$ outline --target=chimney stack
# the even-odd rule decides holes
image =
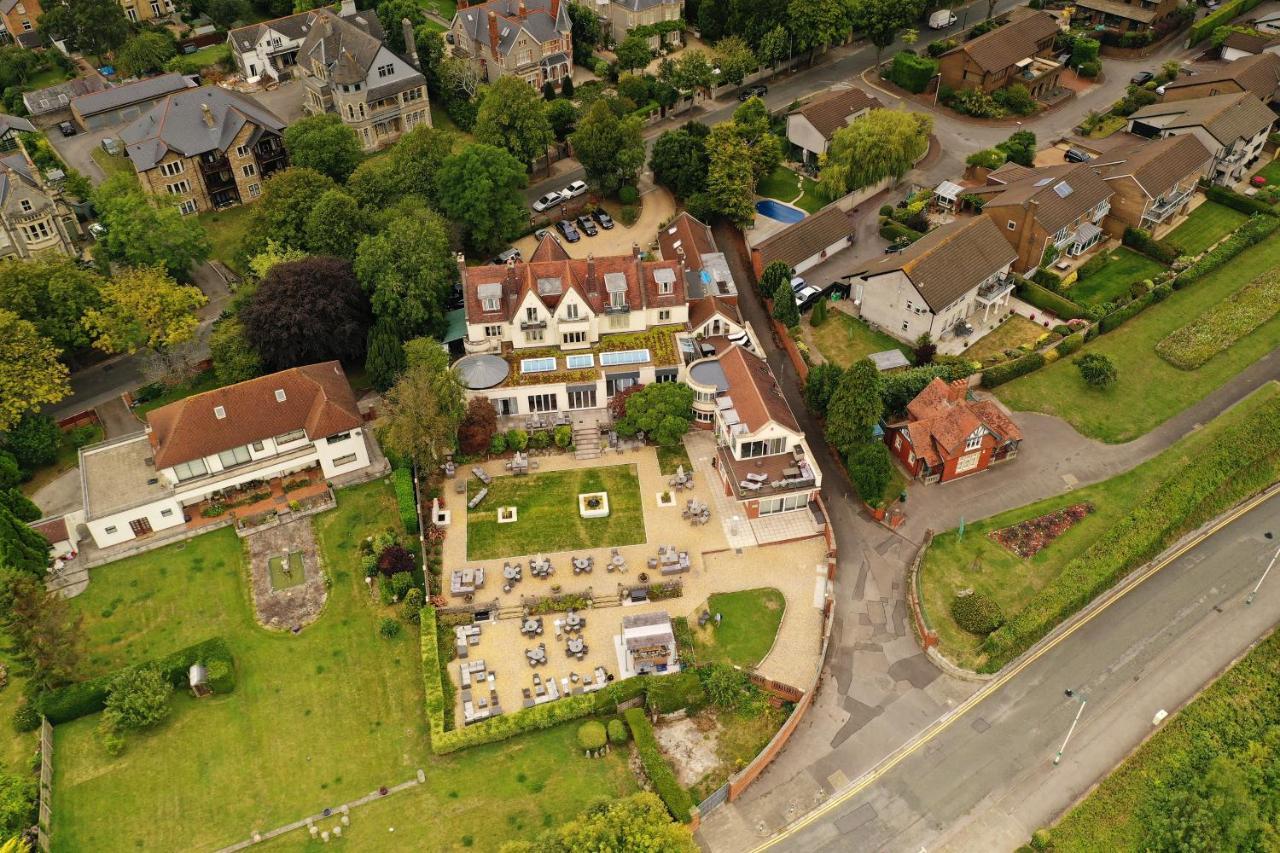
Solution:
[[[527,17],[527,10],[525,0],[519,0],[518,7],[518,17],[522,20]]]
[[[465,291],[467,276],[467,267],[464,254],[460,252],[456,256],[456,260],[460,283]]]
[[[490,45],[492,53],[496,59],[499,55],[499,43],[498,18],[495,10],[491,9],[488,10],[488,33]]]
[[[343,18],[348,18],[356,15],[357,11],[355,0],[341,0],[338,15]]]
[[[593,253],[589,253],[587,257],[587,279],[589,289],[594,292],[598,292],[599,288],[596,279],[596,267]]]
[[[211,109],[207,103],[201,103],[201,109],[204,123],[207,127],[212,128],[215,126],[215,121]]]
[[[412,67],[417,70],[421,70],[416,45],[416,39],[412,24],[406,16],[401,22],[402,29],[405,46],[405,58]]]

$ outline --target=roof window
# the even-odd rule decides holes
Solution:
[[[220,405],[214,407],[214,414],[216,419],[222,420],[226,418],[226,411],[224,407]]]
[[[276,389],[274,393],[276,401],[281,403],[286,401],[287,397],[285,391],[282,389]]]

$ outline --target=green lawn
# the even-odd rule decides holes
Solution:
[[[456,12],[456,4],[455,0],[419,0],[419,5],[424,9],[434,11],[446,20],[451,20]]]
[[[1072,359],[1066,359],[995,389],[998,396],[1015,409],[1046,412],[1066,419],[1081,433],[1114,444],[1138,437],[1199,400],[1280,344],[1280,315],[1273,318],[1195,371],[1179,370],[1157,356],[1153,347],[1167,335],[1214,306],[1267,270],[1280,266],[1280,240],[1268,240],[1244,252],[1227,265],[1152,306],[1116,330],[1089,342],[1084,351],[1102,353],[1114,360],[1119,376],[1114,388],[1101,392],[1089,389],[1081,379]]]
[[[1184,438],[1164,452],[1132,470],[1114,478],[966,525],[962,540],[954,529],[937,535],[927,553],[922,568],[922,599],[929,624],[939,635],[942,653],[959,665],[976,669],[987,659],[981,648],[982,638],[959,629],[948,609],[956,591],[970,587],[997,600],[1007,620],[1022,609],[1068,562],[1089,547],[1097,537],[1126,515],[1149,490],[1176,474],[1203,448],[1211,447],[1223,430],[1245,421],[1264,403],[1280,394],[1280,385],[1267,385],[1199,430]],[[987,533],[1082,501],[1092,503],[1096,509],[1028,561],[987,538]]]
[[[1275,159],[1256,173],[1266,179],[1268,185],[1280,184],[1280,159]]]
[[[1013,315],[1006,319],[1001,325],[984,336],[966,350],[964,354],[967,359],[981,360],[989,356],[1001,353],[1008,349],[1015,349],[1025,344],[1034,344],[1047,330],[1040,325],[1020,315]]]
[[[671,447],[660,446],[656,447],[660,473],[664,475],[671,475],[676,473],[678,466],[683,465],[687,472],[692,472],[693,467],[687,452],[686,446],[682,443]]]
[[[215,389],[221,386],[212,370],[207,370],[197,375],[187,382],[184,382],[167,389],[156,397],[134,406],[134,412],[139,418],[143,418],[145,414],[155,409],[192,395]]]
[[[1236,229],[1249,218],[1246,214],[1212,201],[1206,201],[1193,211],[1188,219],[1168,234],[1165,240],[1178,246],[1184,253],[1194,255],[1203,251]]]
[[[49,87],[71,79],[76,75],[69,73],[56,65],[52,65],[52,67],[31,76],[24,85],[23,91],[31,91]]]
[[[1100,120],[1091,132],[1088,133],[1088,138],[1097,139],[1108,137],[1126,126],[1127,122],[1127,118],[1123,116],[1114,116],[1108,115]]]
[[[634,464],[611,467],[576,469],[518,477],[508,476],[495,477],[488,489],[488,495],[478,507],[468,512],[467,533],[468,555],[472,560],[643,543],[646,539],[637,474]],[[579,515],[577,497],[580,493],[608,492],[610,514],[605,518],[585,519]],[[513,523],[497,524],[498,507],[517,506],[519,519]],[[468,498],[474,496],[484,485],[473,478],[469,483]]]
[[[1066,296],[1081,305],[1093,305],[1113,301],[1128,294],[1130,287],[1133,283],[1152,278],[1165,269],[1159,263],[1126,247],[1121,247],[1111,252],[1107,263],[1102,269],[1075,283],[1067,291]]]
[[[285,571],[284,556],[280,555],[270,557],[268,563],[270,582],[273,590],[280,590],[301,584],[306,578],[302,553],[296,551],[288,554],[288,572]]]
[[[198,216],[199,222],[205,229],[211,243],[212,249],[211,257],[240,272],[244,272],[239,257],[239,253],[247,238],[252,221],[253,205],[242,205],[221,210],[203,213]]]
[[[229,47],[224,43],[219,43],[202,48],[191,54],[182,55],[183,62],[188,63],[194,67],[202,68],[218,64],[229,64],[231,60]]]
[[[710,596],[706,608],[713,617],[704,627],[698,628],[696,616],[690,618],[690,626],[694,634],[695,656],[700,664],[719,662],[745,668],[755,667],[763,660],[771,648],[785,609],[785,597],[775,588],[761,588]],[[718,613],[723,617],[720,626],[715,625],[714,616]]]
[[[136,182],[136,172],[128,158],[124,154],[110,155],[98,145],[90,150],[90,157],[103,171],[107,177],[123,173],[134,177]]]
[[[759,182],[756,189],[758,195],[792,204],[812,214],[825,205],[816,193],[817,182],[799,174],[783,165],[779,165],[772,173]]]
[[[830,311],[826,322],[810,331],[813,339],[822,355],[827,361],[843,367],[848,366],[872,353],[898,349],[910,359],[912,352],[911,347],[896,340],[881,332],[871,330],[865,322],[838,311]]]

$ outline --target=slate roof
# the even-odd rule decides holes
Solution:
[[[847,125],[847,119],[852,115],[866,109],[880,108],[881,104],[878,100],[855,86],[847,89],[834,91],[791,111],[788,115],[802,115],[825,139],[830,140],[836,131]]]
[[[15,216],[23,216],[33,212],[48,209],[54,205],[52,199],[38,181],[31,165],[21,151],[0,157],[0,207]],[[32,206],[30,211],[22,211],[20,203],[24,199]]]
[[[1005,185],[987,186],[974,188],[973,193],[987,198],[984,210],[1011,205],[1024,208],[1036,204],[1036,218],[1045,229],[1052,233],[1067,225],[1114,194],[1110,186],[1087,164],[1066,164],[1036,169],[1030,175]]]
[[[82,116],[90,116],[132,105],[153,101],[175,92],[190,88],[195,88],[196,84],[182,74],[169,73],[81,96],[72,99],[72,107]]]
[[[252,50],[264,33],[270,30],[292,40],[302,40],[309,31],[313,14],[311,10],[233,29],[228,32],[228,38],[234,48],[240,51]]]
[[[23,93],[23,101],[30,115],[41,115],[69,107],[72,98],[105,90],[106,86],[105,80],[97,75],[77,78],[44,88]]]
[[[1058,32],[1059,28],[1057,19],[1049,13],[1040,11],[999,27],[948,51],[944,56],[963,51],[983,70],[989,72],[1005,69],[1020,60],[1035,54],[1038,42]]]
[[[308,439],[315,440],[360,427],[363,423],[354,394],[339,362],[331,361],[294,368],[192,396],[151,411],[147,417],[150,443],[154,451],[155,468],[161,469],[299,429],[305,429]],[[214,407],[222,407],[225,417],[217,418]],[[285,399],[279,400],[278,390],[283,391]]]
[[[752,248],[760,254],[762,267],[779,260],[793,266],[837,242],[842,238],[852,237],[853,227],[850,217],[837,206],[833,204],[768,238]]]
[[[195,156],[211,151],[225,151],[246,123],[281,134],[286,126],[284,121],[248,96],[214,86],[205,86],[169,96],[146,115],[134,121],[120,132],[127,154],[139,172],[153,168],[171,151],[187,156]]]
[[[1223,145],[1229,145],[1240,139],[1248,139],[1275,122],[1277,116],[1249,91],[1149,105],[1135,112],[1129,118],[1135,121],[1168,118],[1153,125],[1163,130],[1202,127]]]
[[[1236,84],[1241,91],[1251,92],[1265,103],[1275,99],[1280,86],[1280,57],[1272,53],[1260,53],[1237,59],[1214,71],[1176,80],[1165,85],[1166,101],[1170,92],[1176,94],[1179,89],[1221,82]]]
[[[1089,165],[1108,181],[1131,176],[1146,194],[1154,199],[1166,193],[1193,173],[1203,172],[1212,159],[1212,154],[1193,134],[1182,134],[1154,140],[1137,138],[1091,161]]]
[[[507,55],[522,29],[540,44],[559,38],[572,30],[566,3],[561,0],[525,0],[526,15],[521,19],[519,15],[520,0],[490,0],[490,2],[473,5],[457,11],[454,21],[460,20],[469,38],[487,47],[490,45],[489,26],[489,11],[496,13],[498,28],[498,51],[503,56]]]
[[[898,270],[904,272],[933,312],[941,310],[1017,259],[1017,253],[990,218],[982,216],[957,220],[933,230],[900,253],[885,256],[870,266],[862,275],[867,278]]]
[[[748,352],[739,346],[733,346],[717,358],[728,381],[728,394],[742,422],[751,433],[756,433],[770,422],[774,422],[794,432],[801,431],[793,413],[767,363],[761,358]]]
[[[1156,9],[1145,9],[1138,5],[1131,5],[1121,0],[1075,0],[1075,5],[1088,9],[1102,12],[1126,19],[1148,24],[1152,23],[1156,18]]]
[[[0,136],[11,131],[18,132],[36,132],[35,126],[27,119],[7,114],[0,113]]]

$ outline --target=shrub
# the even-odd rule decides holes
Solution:
[[[1062,337],[1065,337],[1071,334],[1071,327],[1065,324],[1058,324],[1053,327],[1052,332]]]
[[[667,714],[683,709],[695,710],[706,704],[707,696],[695,670],[687,669],[680,672],[653,679],[646,692],[646,706],[652,713]]]
[[[1215,11],[1193,24],[1188,32],[1187,44],[1193,46],[1210,37],[1218,27],[1229,25],[1237,17],[1259,5],[1263,0],[1233,0],[1222,5]]]
[[[1045,365],[1045,358],[1040,354],[1034,352],[1020,358],[1001,364],[995,365],[984,370],[982,378],[982,387],[993,388],[1039,369]]]
[[[918,56],[905,50],[894,56],[887,74],[888,79],[907,91],[918,94],[924,91],[933,77],[937,74],[938,62],[931,58]]]
[[[978,89],[964,89],[951,94],[948,105],[960,113],[981,118],[999,118],[1004,116],[1006,111],[997,102],[994,97]]]
[[[882,502],[884,493],[892,474],[892,465],[887,447],[880,441],[873,441],[854,448],[849,454],[847,462],[851,481],[863,501],[873,506],[879,506]]]
[[[1105,268],[1111,257],[1111,252],[1099,252],[1083,264],[1078,270],[1078,279],[1084,280],[1095,274]]]
[[[880,391],[885,413],[889,415],[895,415],[904,411],[908,403],[913,399],[937,376],[947,382],[968,377],[974,372],[969,363],[960,361],[952,362],[942,361],[940,356],[931,364],[897,371],[879,377]]]
[[[573,445],[573,430],[571,426],[567,425],[556,426],[554,433],[554,442],[556,446],[562,449],[567,449]]]
[[[214,694],[225,694],[233,691],[235,684],[235,675],[232,663],[229,658],[216,658],[209,661],[206,666],[207,685]]]
[[[1035,831],[1032,836],[1030,846],[1036,850],[1046,850],[1051,849],[1052,836],[1049,829],[1042,828]]]
[[[1080,36],[1073,39],[1070,64],[1078,68],[1087,63],[1098,61],[1101,43],[1095,39]]]
[[[11,720],[13,728],[18,733],[33,731],[40,726],[40,715],[33,703],[25,702],[15,710]]]
[[[1177,258],[1180,252],[1175,245],[1166,242],[1153,240],[1150,233],[1143,229],[1131,227],[1126,227],[1122,237],[1122,244],[1164,264],[1171,264]]]
[[[1102,65],[1100,61],[1096,60],[1093,60],[1081,63],[1077,70],[1080,76],[1089,79],[1096,78],[1101,72]]]
[[[810,314],[810,325],[815,328],[820,327],[827,319],[828,313],[827,300],[821,297],[814,306]]]
[[[1034,114],[1038,108],[1037,102],[1025,85],[1021,84],[1014,84],[1000,89],[993,93],[994,100],[1004,109],[1015,114],[1024,116]]]
[[[402,466],[394,469],[392,479],[397,501],[398,512],[403,526],[410,533],[415,533],[419,530],[417,509],[414,492],[413,474],[410,468]]]
[[[1024,301],[1042,310],[1053,314],[1062,320],[1070,320],[1085,317],[1085,309],[1068,299],[1025,279],[1020,279],[1017,284],[1016,291],[1018,297]]]
[[[1004,621],[1001,609],[995,600],[980,592],[973,592],[968,595],[958,595],[953,598],[950,609],[953,618],[962,629],[973,634],[984,636],[999,628]]]
[[[546,430],[539,430],[531,433],[529,437],[529,447],[538,450],[545,449],[551,444],[552,436],[550,432]]]
[[[890,218],[886,218],[880,225],[879,233],[882,238],[898,243],[912,243],[921,238],[923,234]]]
[[[993,170],[1005,163],[1008,158],[1004,151],[993,148],[978,150],[966,158],[966,166],[987,168]]]
[[[399,574],[412,572],[415,563],[412,553],[402,546],[397,544],[392,544],[383,548],[378,557],[377,566],[379,571],[389,578]]]
[[[585,722],[578,728],[576,736],[578,744],[582,749],[590,751],[601,749],[606,745],[606,730],[604,725],[598,721],[593,720]]]
[[[1268,205],[1255,198],[1241,194],[1229,188],[1214,184],[1202,184],[1201,190],[1208,200],[1217,202],[1247,215],[1259,214],[1264,215],[1274,215],[1274,210]]]
[[[1097,389],[1104,389],[1114,385],[1117,377],[1117,372],[1113,362],[1106,355],[1098,353],[1088,353],[1077,359],[1075,363],[1084,381],[1091,387]]]
[[[392,592],[397,601],[402,600],[407,592],[414,586],[414,582],[412,574],[406,570],[392,575],[390,581]]]
[[[625,718],[635,741],[640,758],[646,773],[656,792],[674,818],[686,823],[690,820],[693,803],[689,793],[679,785],[671,768],[659,749],[651,726],[642,709],[634,708],[625,711]]]
[[[113,676],[108,686],[105,711],[114,727],[125,729],[142,729],[151,727],[168,715],[173,688],[157,665],[147,665],[138,668],[120,671]]]
[[[506,440],[507,448],[514,451],[523,451],[527,448],[528,442],[528,433],[522,429],[516,428],[508,431],[506,435]]]
[[[401,623],[393,617],[384,617],[379,624],[379,635],[383,638],[389,640],[393,639],[399,635],[401,631]]]
[[[725,664],[716,663],[696,669],[709,702],[714,706],[724,710],[748,713],[759,710],[763,703],[763,695],[759,688],[752,682],[746,672]]]
[[[611,744],[618,745],[624,744],[628,742],[629,736],[627,728],[621,719],[611,719],[607,725],[607,731],[608,739]]]
[[[1035,283],[1054,293],[1059,293],[1062,288],[1062,280],[1060,276],[1042,265],[1032,273],[1031,280]],[[1057,248],[1051,245],[1046,248],[1043,263],[1051,263],[1056,257]]]
[[[626,205],[636,205],[639,200],[639,195],[636,187],[628,185],[620,188],[618,192],[618,199],[621,204]]]
[[[1066,337],[1056,345],[1054,349],[1059,357],[1064,357],[1072,354],[1079,350],[1084,344],[1086,337],[1082,334],[1074,334]]]
[[[496,433],[493,437],[490,443],[490,453],[497,455],[504,453],[507,449],[507,436],[503,433]]]
[[[405,594],[401,611],[402,617],[407,623],[414,624],[419,623],[424,602],[424,594],[421,588],[415,586],[409,589]]]
[[[936,58],[957,46],[956,40],[951,38],[931,42],[927,47],[927,51],[930,57]]]

